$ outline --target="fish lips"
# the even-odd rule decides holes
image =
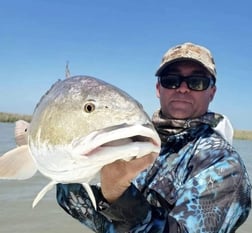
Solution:
[[[102,153],[102,151],[108,148],[116,148],[128,146],[132,144],[148,144],[152,145],[155,152],[160,150],[160,139],[157,133],[151,124],[141,125],[137,124],[133,125],[122,124],[124,125],[119,125],[110,127],[97,131],[92,132],[87,136],[77,139],[72,142],[72,146],[75,150],[80,151],[75,155],[80,155],[88,157],[96,156],[98,154]]]

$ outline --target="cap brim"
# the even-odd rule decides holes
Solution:
[[[215,77],[215,76],[209,68],[207,67],[202,63],[196,59],[191,58],[179,57],[181,58],[174,59],[165,63],[161,66],[160,66],[158,70],[156,71],[155,76],[159,77],[165,68],[166,68],[170,65],[176,62],[181,61],[192,61],[199,64],[206,69],[209,73]]]

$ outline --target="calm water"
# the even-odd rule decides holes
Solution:
[[[45,198],[41,200],[33,210],[31,206],[33,200],[39,191],[48,183],[47,179],[38,174],[38,175],[27,181],[0,181],[0,233],[29,233],[33,232],[40,233],[63,233],[76,232],[91,233],[91,231],[74,219],[66,214],[57,204],[55,197],[55,189],[46,194]],[[13,124],[4,123],[0,123],[0,155],[15,147]],[[250,157],[252,150],[252,141],[235,140],[234,145],[237,149],[243,158],[250,176],[252,180],[252,161]],[[243,227],[240,227],[238,233],[250,233],[252,228],[252,212]]]

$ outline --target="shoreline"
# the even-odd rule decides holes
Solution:
[[[31,121],[32,117],[31,115],[21,114],[16,114],[10,113],[0,112],[0,122],[5,123],[13,123],[17,121],[18,120],[23,120],[29,122]],[[235,129],[234,132],[234,139],[245,140],[252,140],[252,131],[248,130],[241,130]]]
[[[10,113],[0,112],[0,122],[5,123],[13,123],[17,121],[18,120],[23,120],[29,122],[31,121],[32,117],[31,115],[23,114],[16,114]]]
[[[234,139],[245,140],[252,140],[252,131],[240,130],[234,130]]]

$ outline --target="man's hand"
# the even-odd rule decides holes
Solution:
[[[130,161],[118,160],[114,162],[103,167],[101,171],[101,187],[102,193],[104,197],[109,203],[113,202],[121,196],[125,190],[129,187],[132,180],[142,171],[152,164],[155,160],[158,155],[157,153],[151,153],[140,158],[134,159]]]

